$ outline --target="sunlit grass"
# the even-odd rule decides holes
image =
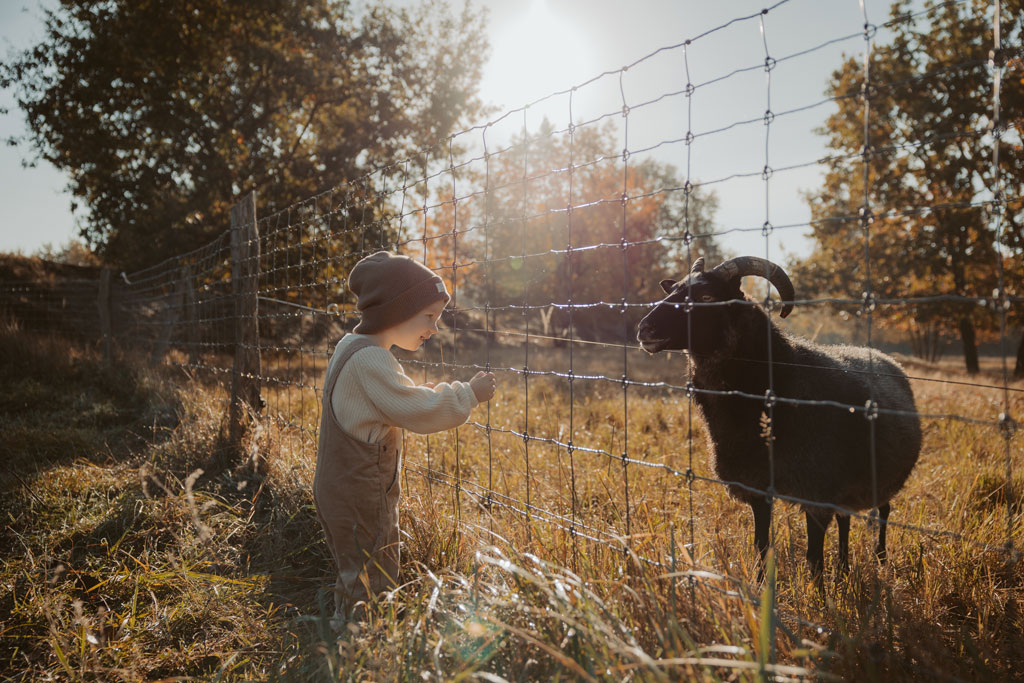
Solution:
[[[268,415],[253,428],[235,465],[227,467],[225,388],[199,374],[189,381],[177,368],[150,370],[129,360],[105,369],[93,351],[7,329],[4,333],[3,428],[15,435],[2,495],[4,517],[0,657],[4,680],[138,680],[180,676],[223,679],[346,680],[756,679],[760,677],[883,680],[1012,678],[1024,653],[1024,571],[1001,550],[1009,540],[1024,548],[1024,466],[1019,433],[1011,441],[1012,482],[1006,485],[1007,443],[998,426],[945,419],[926,419],[922,460],[894,504],[892,521],[937,532],[891,527],[887,565],[872,560],[873,531],[863,519],[852,524],[850,575],[834,578],[835,531],[826,542],[828,577],[823,595],[816,591],[804,564],[804,515],[782,502],[775,509],[775,595],[756,584],[749,509],[729,498],[721,485],[676,475],[688,469],[709,478],[703,432],[680,390],[638,387],[576,379],[571,406],[564,377],[531,377],[527,405],[522,374],[499,372],[500,392],[489,408],[491,431],[472,425],[431,437],[407,436],[401,515],[404,545],[401,587],[372,606],[366,621],[334,634],[323,617],[332,567],[311,507],[320,363],[264,357],[264,374],[288,380],[264,385]],[[1004,408],[1001,391],[921,380],[913,382],[920,411],[994,420]],[[516,351],[473,348],[447,358],[452,377],[466,377],[472,363],[521,368]],[[636,358],[630,375],[682,385],[684,368],[679,356],[666,360]],[[621,373],[621,357],[574,356],[575,367],[612,378]],[[534,351],[531,367],[558,367],[565,349]],[[497,431],[527,429],[531,437],[575,444],[576,450]],[[920,366],[913,374],[933,380],[952,377]],[[1022,394],[1012,394],[1011,415],[1024,415]],[[621,453],[654,466],[622,463]],[[488,424],[485,405],[471,419]]]

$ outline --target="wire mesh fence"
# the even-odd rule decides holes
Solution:
[[[208,245],[138,272],[113,277],[106,296],[95,282],[65,282],[52,286],[4,285],[3,307],[26,324],[55,319],[89,338],[108,336],[205,381],[256,387],[244,403],[281,432],[281,447],[306,455],[312,472],[322,400],[320,383],[335,343],[359,318],[345,276],[359,259],[382,248],[410,255],[444,277],[452,296],[443,331],[420,353],[399,355],[408,375],[418,381],[467,380],[480,369],[496,373],[500,392],[461,428],[433,436],[405,435],[404,495],[432,500],[470,541],[506,545],[563,563],[583,575],[603,557],[633,558],[679,576],[696,602],[704,590],[754,602],[746,577],[709,555],[709,537],[728,535],[736,545],[749,544],[748,523],[724,524],[708,507],[727,492],[826,510],[878,527],[878,493],[867,511],[721,477],[707,464],[706,429],[696,410],[701,395],[748,401],[765,420],[769,483],[776,469],[773,411],[792,407],[860,416],[876,464],[874,426],[885,417],[918,417],[933,449],[954,423],[974,426],[991,462],[1001,462],[1004,502],[999,528],[967,530],[896,512],[886,523],[894,532],[963,545],[1012,566],[1020,560],[1024,522],[1011,494],[1018,484],[1022,454],[1014,420],[1024,406],[1024,390],[1008,371],[1013,316],[1020,313],[1007,231],[1024,198],[1006,194],[1000,150],[1020,138],[1000,115],[1001,75],[1021,47],[1001,44],[999,4],[992,11],[991,56],[967,59],[939,71],[903,76],[871,71],[876,33],[925,16],[925,10],[873,25],[862,3],[863,27],[794,52],[778,54],[768,21],[785,0],[757,13],[742,17],[451,136],[431,150],[265,216],[242,219]],[[811,368],[774,359],[771,346],[747,363],[767,380],[762,392],[698,385],[684,353],[647,354],[637,343],[637,323],[662,297],[657,281],[683,273],[702,255],[713,265],[723,258],[719,238],[740,232],[761,236],[763,259],[781,261],[775,236],[821,226],[853,226],[861,235],[863,294],[859,298],[799,296],[792,302],[800,316],[831,308],[859,319],[868,349],[877,349],[879,310],[902,310],[912,317],[929,305],[982,313],[996,319],[1001,352],[995,370],[1000,381],[958,380],[909,369],[918,407],[911,411],[884,407],[873,393],[864,401],[787,395],[776,380]],[[899,292],[899,263],[872,250],[877,231],[887,223],[947,212],[983,217],[991,237],[975,258],[991,259],[991,293],[936,282],[930,291]],[[927,204],[879,205],[872,192],[874,160],[908,159],[928,144],[969,139],[990,148],[992,186],[978,186],[967,199],[937,195]],[[873,108],[886,92],[917,88],[952,72],[975,72],[993,85],[982,121],[930,131],[928,139],[876,138],[887,113]],[[863,73],[846,91],[776,111],[779,68],[799,65],[838,43],[863,50]],[[848,198],[851,211],[780,223],[772,206],[780,179],[810,169],[859,176],[859,197]],[[801,159],[786,148],[787,120],[847,101],[861,106],[861,149]],[[734,36],[753,25],[759,34],[758,59],[727,72],[691,79],[702,43]],[[716,226],[708,217],[710,192],[731,184],[760,189],[749,197],[763,208],[761,224]],[[713,122],[697,116],[702,103],[736,80],[763,114]],[[701,180],[702,165],[719,142],[741,134],[756,142],[719,175]],[[674,60],[683,84],[648,94],[632,78],[653,60]],[[743,305],[777,311],[778,303],[754,293],[746,302],[685,300],[686,320],[701,310]],[[591,90],[618,91],[618,105],[595,112],[580,105]],[[652,138],[647,114],[674,107],[673,131]],[[892,371],[870,350],[869,387]],[[780,609],[782,626],[818,626]],[[961,403],[929,400],[944,393],[963,396]],[[104,306],[110,310],[109,330],[99,319]],[[746,87],[751,75],[761,91]],[[673,158],[675,172],[659,160]]]
[[[79,279],[63,279],[55,282],[37,282],[9,281],[0,283],[0,309],[5,317],[18,320],[25,330],[52,331],[69,336],[89,340],[96,339],[100,334],[97,309],[98,285],[97,280]]]

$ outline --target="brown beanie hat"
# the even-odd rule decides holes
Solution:
[[[357,297],[357,306],[362,318],[353,331],[362,334],[373,334],[390,328],[407,320],[427,306],[437,301],[448,302],[450,298],[442,278],[422,264],[406,256],[380,251],[361,259],[353,268],[348,279],[348,287]]]

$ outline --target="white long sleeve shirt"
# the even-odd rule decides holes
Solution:
[[[331,396],[331,407],[341,427],[352,436],[377,444],[386,434],[388,427],[392,426],[423,434],[447,430],[464,423],[478,402],[468,382],[439,383],[432,388],[418,385],[406,374],[397,360],[389,350],[379,346],[371,346],[356,351],[349,359],[339,375]],[[362,335],[348,334],[339,341],[339,346],[350,343]]]

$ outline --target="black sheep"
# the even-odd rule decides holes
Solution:
[[[686,349],[692,365],[695,399],[706,426],[713,470],[734,497],[752,506],[756,545],[763,563],[768,548],[771,519],[771,496],[744,487],[852,510],[862,510],[877,506],[880,525],[876,555],[884,562],[886,526],[892,497],[899,491],[916,463],[921,445],[920,424],[908,379],[897,362],[881,352],[860,347],[819,345],[781,332],[761,307],[751,304],[740,291],[740,281],[746,274],[767,277],[783,299],[782,318],[791,311],[795,289],[783,269],[758,257],[740,257],[705,272],[703,258],[698,258],[685,280],[660,282],[667,296],[652,308],[638,326],[638,341],[650,354],[669,349]],[[807,560],[814,574],[822,576],[824,536],[834,514],[839,528],[839,563],[848,568],[849,516],[820,505],[802,505],[807,519]],[[817,405],[787,403],[785,398],[832,403]],[[768,436],[773,440],[770,467]]]

